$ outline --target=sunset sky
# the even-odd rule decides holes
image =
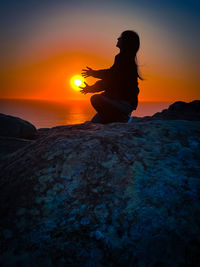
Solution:
[[[140,93],[139,97],[140,101],[191,101],[195,99],[200,99],[199,75],[200,65],[200,55],[199,51],[200,43],[200,1],[172,0],[166,1],[162,0],[125,0],[121,1],[113,0],[92,1],[42,0],[21,0],[17,1],[3,0],[1,4],[0,18],[1,28],[1,40],[0,45],[1,51],[0,98],[19,98],[55,100],[84,99],[90,98],[91,94],[83,95],[72,88],[70,84],[71,76],[81,74],[81,69],[87,66],[96,69],[108,68],[113,64],[114,58],[119,51],[115,44],[122,31],[129,29],[138,32],[141,42],[138,58],[140,74],[145,80],[139,82]],[[96,79],[87,78],[88,83],[92,84]]]

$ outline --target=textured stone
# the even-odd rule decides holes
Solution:
[[[1,178],[0,183],[0,224],[1,252],[0,265],[5,266],[134,266],[198,266],[200,262],[199,254],[200,238],[200,223],[199,219],[200,207],[200,122],[184,121],[169,121],[153,120],[130,123],[115,123],[107,125],[95,124],[89,122],[77,125],[60,126],[38,133],[37,139],[13,153],[1,158],[0,165]]]
[[[34,137],[37,131],[34,125],[27,121],[20,118],[0,113],[0,136],[12,137],[21,138],[29,138],[27,139]]]
[[[138,121],[157,120],[183,120],[196,121],[200,121],[200,100],[194,100],[194,101],[187,103],[182,101],[178,101],[172,104],[167,108],[169,109],[165,109],[160,112],[155,113],[153,116],[148,116],[141,118],[134,118],[133,116],[133,121]]]
[[[8,137],[0,136],[0,157],[2,157],[6,156],[6,155],[14,152],[26,146],[30,143],[31,143],[31,140],[24,139],[18,138]]]

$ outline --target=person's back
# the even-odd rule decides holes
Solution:
[[[139,92],[138,83],[137,68],[134,61],[130,55],[122,52],[115,56],[115,61],[114,65],[110,68],[110,71],[103,80],[104,80],[105,84],[105,92],[102,94],[112,99],[117,100],[127,101],[128,102],[136,109],[137,105],[137,97]]]
[[[139,37],[137,33],[133,31],[124,31],[118,39],[118,42],[116,46],[120,48],[120,53],[115,56],[115,61],[112,67],[108,69],[98,70],[93,70],[87,67],[89,69],[83,69],[82,75],[86,78],[90,76],[101,79],[94,84],[95,85],[89,86],[85,81],[86,87],[82,87],[81,93],[92,93],[96,92],[105,91],[103,93],[94,95],[91,98],[91,102],[93,106],[98,112],[92,120],[94,122],[107,123],[117,121],[121,121],[125,122],[129,120],[129,117],[132,111],[136,109],[138,104],[138,96],[139,92],[138,83],[138,78],[142,79],[141,78],[138,73],[136,55],[140,45]]]

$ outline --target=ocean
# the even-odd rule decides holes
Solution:
[[[0,112],[5,114],[14,116],[19,117],[32,123],[37,128],[48,128],[56,126],[63,125],[76,124],[83,123],[90,120],[94,116],[96,112],[91,105],[89,100],[71,100],[60,102],[53,101],[35,100],[13,99],[0,99]],[[132,113],[132,116],[142,117],[145,116],[150,116],[157,112],[161,111],[166,108],[173,103],[165,102],[140,102],[138,106],[137,110]]]

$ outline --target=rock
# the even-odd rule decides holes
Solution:
[[[160,112],[158,112],[151,116],[139,117],[134,117],[136,116],[131,117],[133,123],[138,122],[142,122],[156,120],[180,120],[199,121],[200,119],[200,100],[194,100],[194,101],[187,103],[182,101],[178,101],[172,104],[167,108],[169,109],[165,109]]]
[[[200,100],[196,100],[189,103],[184,102],[180,101],[176,102],[169,106],[169,108],[157,113],[152,116],[152,119],[172,120],[184,120],[199,121],[200,119]]]
[[[0,210],[1,266],[137,266],[200,266],[199,250],[200,246],[200,222],[199,218],[200,208],[200,121],[168,121],[154,120],[130,123],[114,123],[107,125],[89,123],[55,127],[38,134],[38,138],[14,153],[9,154],[0,160]]]
[[[31,140],[16,138],[0,136],[0,157],[3,157],[20,149],[27,145],[31,142]]]
[[[7,115],[0,113],[0,136],[12,137],[21,138],[25,138],[30,139],[28,138],[33,138],[37,132],[37,131],[34,125],[25,120],[13,116]]]

